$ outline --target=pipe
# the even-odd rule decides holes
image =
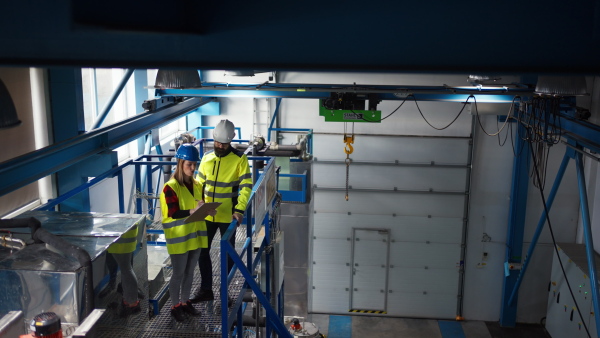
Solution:
[[[243,315],[243,321],[242,319],[243,326],[248,326],[257,327],[257,323],[259,328],[260,327],[265,327],[266,322],[266,318],[265,317],[261,317],[258,321],[254,318],[251,316],[247,315]],[[237,326],[237,320],[233,320],[233,326]]]
[[[85,270],[86,274],[84,284],[85,289],[84,300],[84,309],[83,318],[93,311],[94,307],[93,272],[91,262],[91,258],[87,251],[67,241],[62,238],[51,233],[42,228],[40,221],[33,217],[28,218],[6,219],[0,219],[0,228],[15,228],[30,227],[34,243],[45,243],[53,247],[62,252],[75,258]]]
[[[24,241],[17,238],[13,238],[13,237],[8,235],[4,235],[0,237],[0,245],[11,249],[15,249],[19,250],[23,249],[26,245]]]
[[[302,151],[297,149],[296,145],[288,145],[284,146],[278,146],[279,149],[274,150],[272,145],[267,149],[251,156],[261,156],[272,157],[270,156],[279,157],[297,157],[301,155]],[[239,144],[233,148],[244,151],[249,147],[249,145]],[[283,149],[284,147],[290,149]]]
[[[298,143],[298,144],[292,145],[284,145],[274,144],[270,146],[269,145],[269,149],[274,150],[285,150],[290,151],[299,150],[303,150],[304,143]]]
[[[0,228],[20,228],[27,227],[31,228],[32,239],[37,243],[42,243],[35,240],[33,235],[37,230],[41,228],[41,224],[34,216],[29,218],[5,219],[0,219]]]
[[[275,143],[270,144],[268,148],[268,150],[275,150],[290,151],[303,150],[305,147],[305,142],[300,142],[300,143],[292,145],[282,145]],[[236,149],[244,150],[248,148],[250,146],[247,144],[235,144],[233,147]]]

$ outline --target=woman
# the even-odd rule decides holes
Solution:
[[[199,258],[201,248],[206,248],[208,244],[206,229],[206,225],[204,221],[184,223],[185,218],[191,215],[203,204],[202,197],[202,188],[200,184],[194,177],[197,163],[200,159],[198,150],[192,144],[184,144],[179,147],[175,156],[177,163],[176,169],[170,180],[166,182],[160,196],[162,216],[162,222],[167,244],[167,249],[171,259],[173,273],[170,281],[169,290],[172,302],[171,315],[178,321],[183,321],[186,313],[195,316],[199,316],[200,312],[194,308],[189,298],[190,297],[195,265]],[[214,216],[217,212],[213,209],[209,214]]]

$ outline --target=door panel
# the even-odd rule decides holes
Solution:
[[[389,245],[389,231],[386,229],[354,229],[353,240],[352,285],[351,288],[351,309],[358,310],[369,310],[386,311],[386,306]]]
[[[471,143],[469,138],[439,138],[360,136],[355,139],[354,150],[350,157],[355,163],[350,165],[348,180],[348,200],[346,200],[346,169],[344,164],[330,164],[325,161],[342,161],[345,157],[340,135],[316,135],[314,146],[316,159],[313,166],[314,188],[311,249],[313,265],[311,299],[311,311],[344,314],[351,310],[370,310],[387,312],[379,315],[433,318],[455,318],[461,286],[459,270],[462,252],[463,229],[467,221],[465,213],[467,209]],[[387,234],[378,233],[378,229],[388,229]],[[433,165],[429,166],[411,166],[416,163]],[[440,166],[449,163],[456,166]]]

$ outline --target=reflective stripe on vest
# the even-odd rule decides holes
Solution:
[[[108,252],[114,254],[123,254],[130,253],[134,252],[137,246],[138,227],[137,223],[133,228],[124,233],[119,239],[109,246]]]
[[[179,237],[170,239],[166,239],[166,243],[169,244],[177,244],[185,242],[191,239],[193,239],[202,236],[207,236],[207,231],[203,230],[205,231],[198,231],[194,233],[190,233],[184,236]]]
[[[239,181],[225,182],[216,182],[212,180],[207,180],[206,183],[213,186],[222,188],[233,187],[237,185],[239,185]]]

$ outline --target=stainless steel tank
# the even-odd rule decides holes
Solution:
[[[25,321],[29,321],[36,315],[43,312],[55,312],[64,324],[80,324],[86,317],[83,305],[84,294],[89,290],[84,290],[84,282],[87,270],[76,259],[62,252],[60,248],[56,248],[46,244],[29,244],[21,250],[7,248],[0,245],[0,315],[13,311],[23,311]],[[33,211],[18,216],[20,218],[34,217],[40,221],[43,229],[85,250],[91,258],[91,265],[93,273],[93,289],[100,290],[106,282],[105,262],[108,247],[124,233],[135,226],[140,226],[140,233],[144,234],[145,215],[100,213]],[[0,236],[10,236],[31,242],[31,230],[27,228],[18,228],[4,229],[0,228]]]

